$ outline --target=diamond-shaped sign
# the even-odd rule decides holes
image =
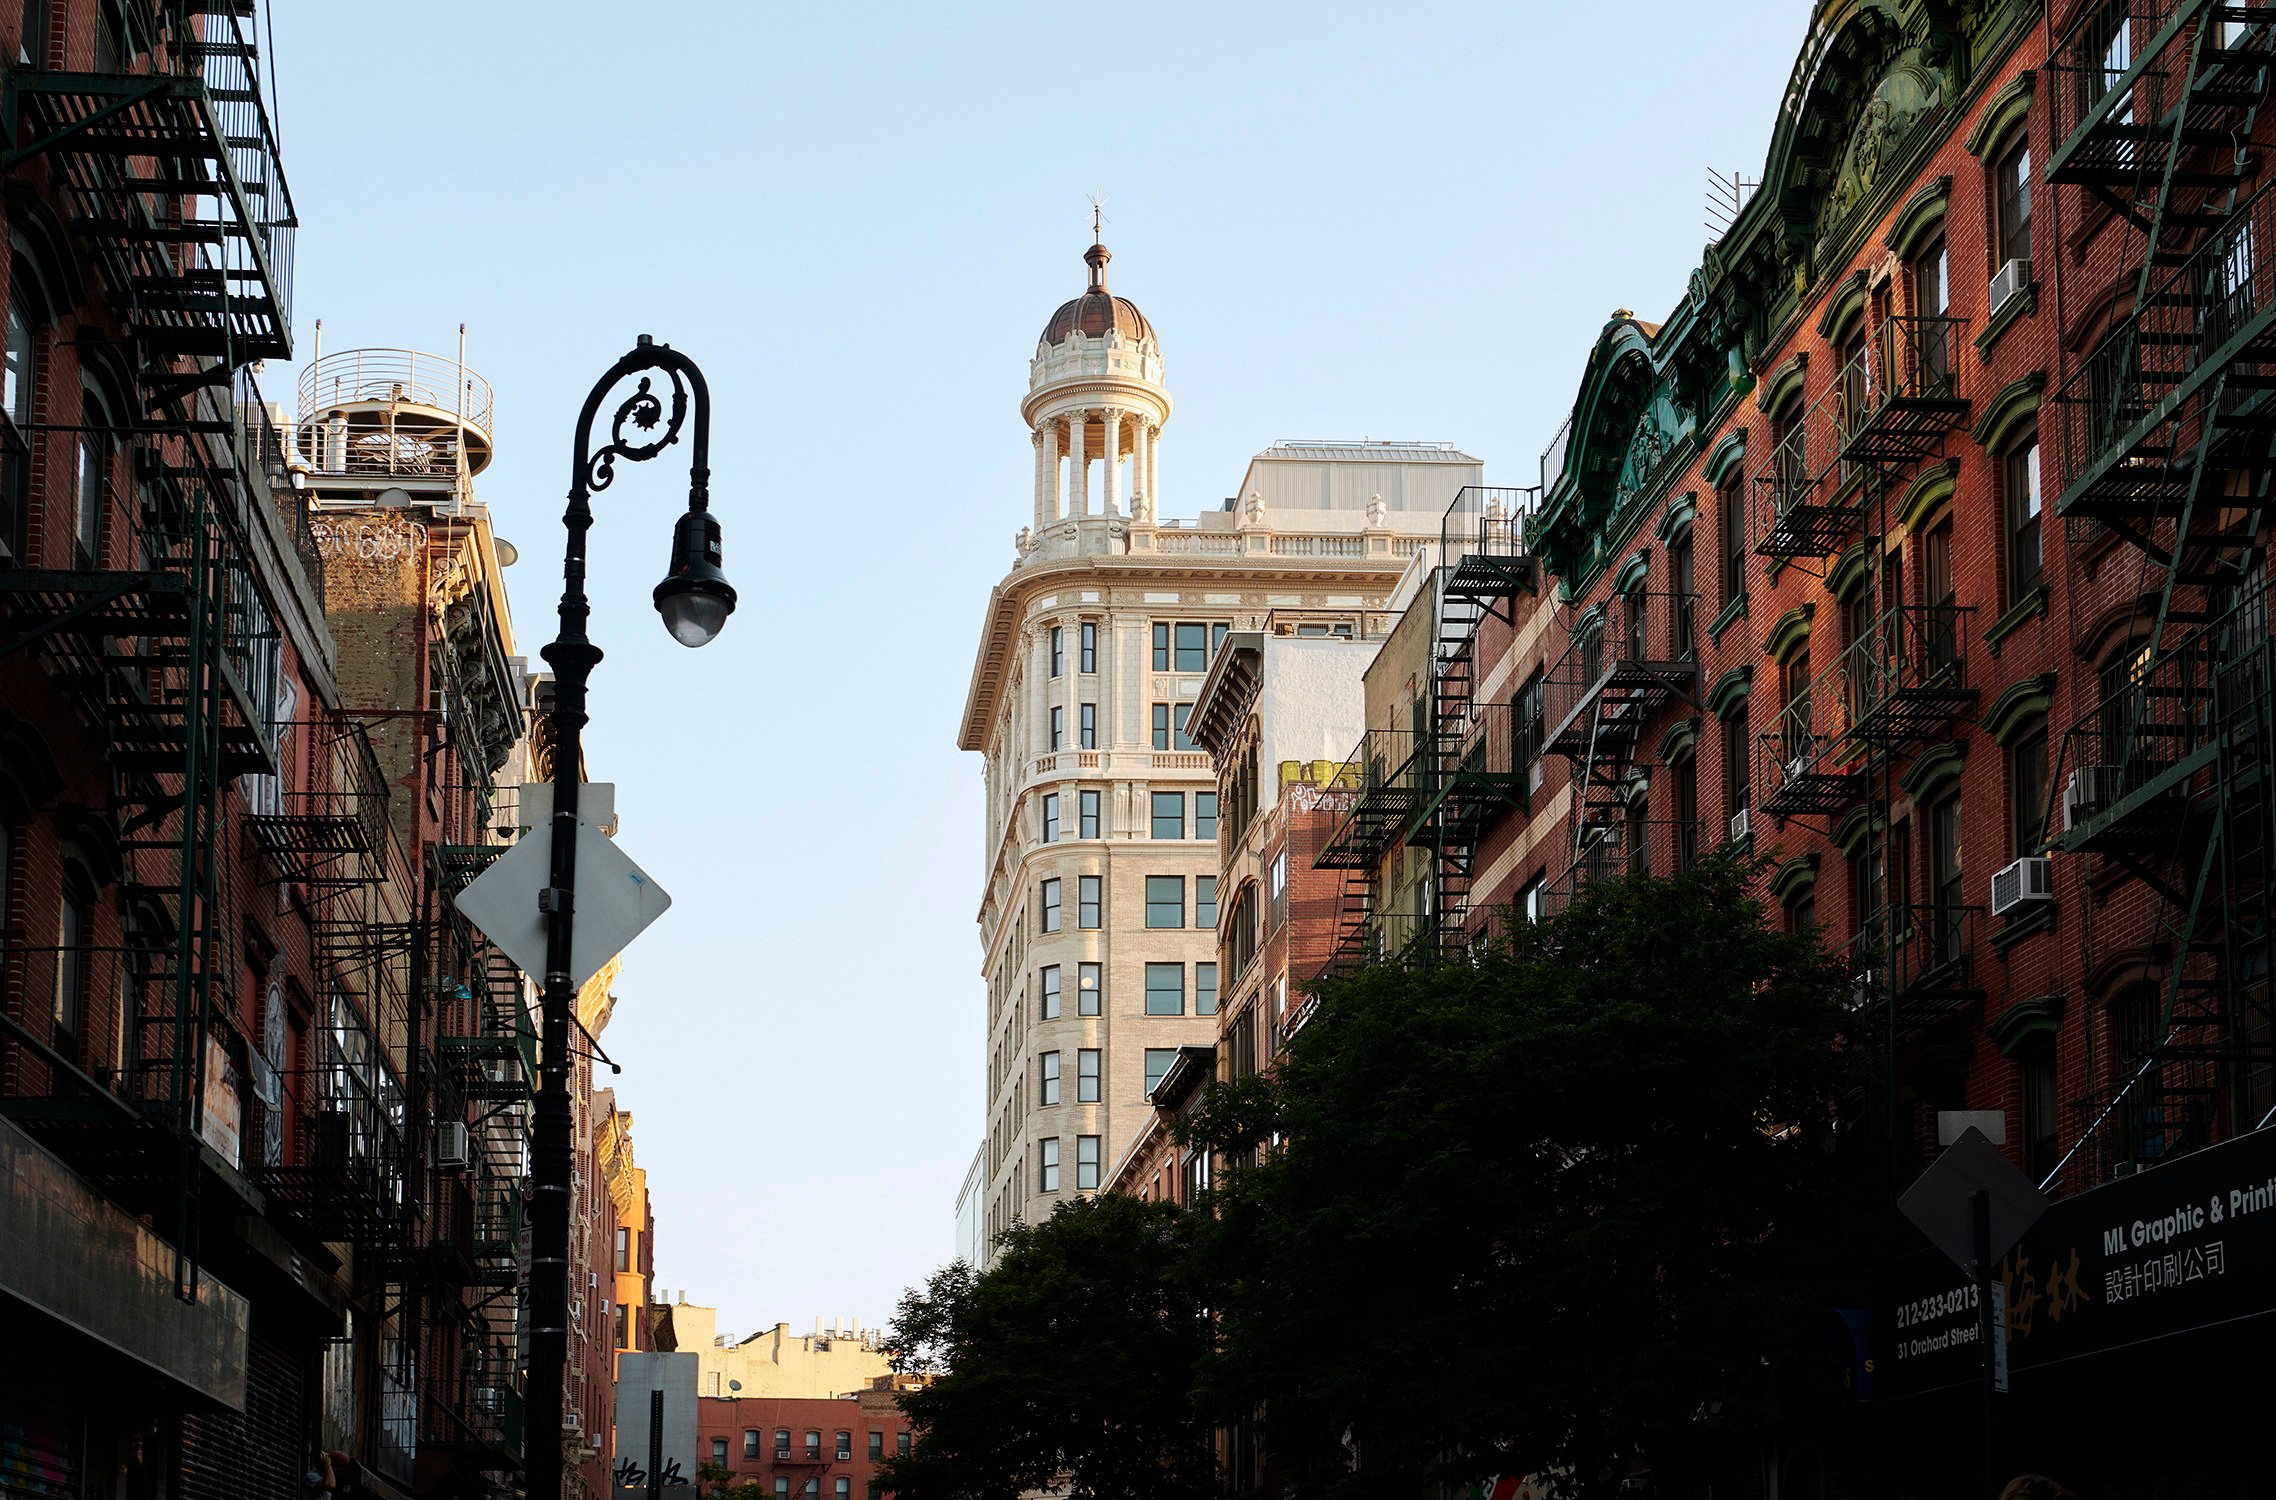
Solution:
[[[2049,1206],[2047,1198],[1977,1129],[1971,1126],[1933,1162],[1899,1199],[1898,1208],[1962,1270],[1974,1270],[1976,1260],[1974,1201],[1977,1192],[1985,1193],[1989,1210],[1990,1256],[1996,1265]]]
[[[572,936],[571,975],[573,987],[580,987],[669,908],[672,898],[643,871],[595,824],[580,814],[577,845],[575,929]],[[461,913],[526,972],[543,982],[550,918],[539,910],[540,893],[551,883],[551,831],[533,830],[459,893],[454,903]]]

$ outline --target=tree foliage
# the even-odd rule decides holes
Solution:
[[[1763,864],[1723,851],[1676,878],[1597,881],[1544,923],[1512,923],[1483,954],[1434,967],[1378,966],[1323,986],[1318,1009],[1266,1074],[1215,1087],[1184,1129],[1234,1165],[1196,1211],[1115,1198],[1066,1204],[1047,1223],[1009,1233],[989,1273],[954,1265],[905,1298],[893,1334],[906,1366],[947,1372],[905,1401],[919,1442],[885,1477],[906,1500],[997,1500],[1063,1483],[1078,1497],[1202,1495],[1210,1490],[1209,1421],[1256,1420],[1281,1491],[1349,1500],[1506,1473],[1557,1472],[1565,1492],[1589,1494],[1642,1453],[1659,1459],[1710,1410],[1797,1388],[1822,1369],[1822,1322],[1856,1267],[1864,1175],[1837,1145],[1839,1106],[1851,1088],[1849,979],[1809,938],[1774,929],[1753,897]]]
[[[1194,1217],[1170,1205],[1111,1196],[1068,1203],[1041,1225],[1016,1227],[998,1239],[1000,1257],[985,1276],[959,1261],[904,1296],[889,1336],[898,1369],[945,1374],[901,1399],[918,1439],[909,1455],[888,1460],[880,1480],[902,1500],[1011,1500],[1025,1490],[1063,1489],[1077,1500],[1172,1500],[1213,1493],[1211,1428],[1194,1403],[1196,1371],[1212,1342],[1207,1314],[1195,1291]]]
[[[1276,1133],[1285,1143],[1252,1168],[1226,1173],[1206,1251],[1220,1311],[1220,1348],[1204,1374],[1206,1394],[1223,1409],[1262,1409],[1268,1447],[1298,1492],[1406,1493],[1422,1480],[1561,1470],[1576,1490],[1625,1465],[1643,1443],[1691,1424],[1707,1402],[1744,1400],[1809,1369],[1835,1285],[1850,1271],[1854,1170],[1830,1129],[1848,1084],[1849,981],[1812,939],[1770,928],[1751,893],[1762,866],[1725,852],[1674,878],[1597,881],[1559,915],[1538,925],[1515,923],[1477,960],[1429,968],[1377,967],[1324,987],[1320,1007],[1270,1075],[1218,1093],[1199,1120],[1198,1133],[1236,1151]]]

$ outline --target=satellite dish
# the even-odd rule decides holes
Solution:
[[[376,498],[375,502],[379,507],[396,508],[409,506],[412,502],[410,494],[400,487],[391,487],[382,491]]]
[[[739,1392],[742,1388],[739,1380],[729,1380],[729,1390]]]
[[[518,549],[509,541],[503,538],[494,538],[494,544],[500,566],[512,566],[518,559]]]

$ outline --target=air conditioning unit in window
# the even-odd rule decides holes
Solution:
[[[2001,915],[2026,903],[2052,900],[2051,879],[2051,861],[2044,857],[2024,857],[1994,873],[1992,878],[1991,911],[1993,915]]]
[[[443,1121],[438,1125],[435,1148],[435,1158],[437,1166],[463,1168],[468,1164],[470,1154],[469,1127],[463,1121]]]
[[[574,1411],[568,1411],[563,1413],[562,1428],[564,1432],[572,1434],[581,1434],[583,1430],[582,1414]]]
[[[1742,808],[1730,816],[1728,832],[1731,841],[1742,841],[1748,838],[1751,830],[1749,809]]]
[[[1807,753],[1795,755],[1785,763],[1784,772],[1786,779],[1791,780],[1797,779],[1805,773],[1808,767],[1810,758]]]
[[[1990,313],[1996,315],[2008,300],[2027,289],[2031,282],[2031,262],[2027,259],[2018,258],[2007,261],[1991,279],[1988,300]]]

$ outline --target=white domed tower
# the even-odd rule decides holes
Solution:
[[[1085,254],[1090,279],[1085,293],[1061,305],[1046,325],[1031,363],[1030,388],[1021,409],[1036,448],[1034,522],[1021,548],[1022,559],[1124,550],[1129,522],[1150,523],[1157,512],[1159,435],[1172,410],[1155,330],[1133,302],[1110,293],[1107,282],[1108,249],[1099,242],[1094,218],[1094,243]]]

